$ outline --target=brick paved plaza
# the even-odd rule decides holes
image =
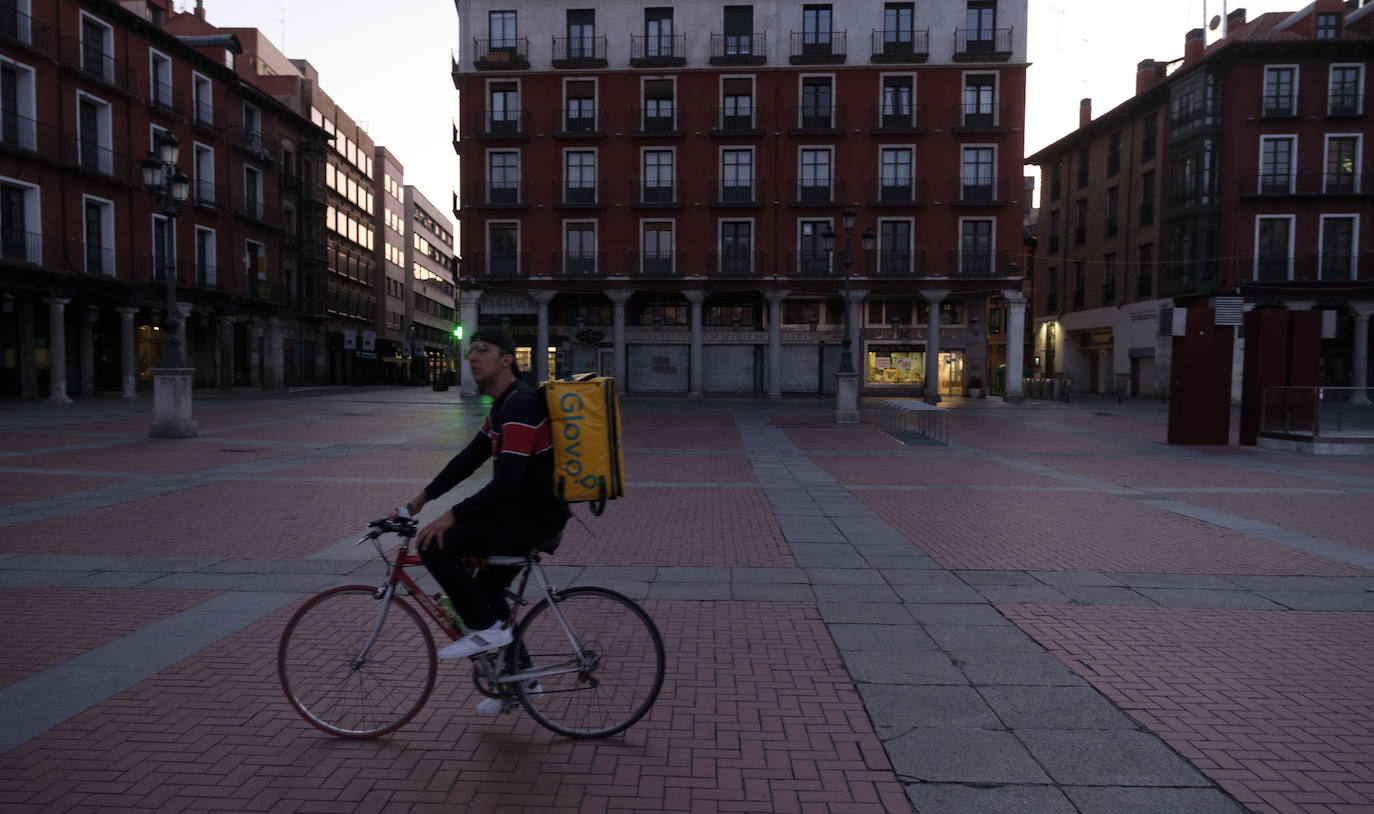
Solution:
[[[150,404],[95,399],[61,407],[0,403],[0,811],[9,812],[130,811],[337,812],[832,812],[1189,814],[1374,812],[1374,460],[1164,445],[1166,408],[1158,403],[950,401],[948,447],[898,444],[874,421],[836,428],[823,400],[625,398],[628,494],[595,519],[581,508],[550,568],[561,584],[603,584],[642,600],[666,638],[669,676],[655,709],[622,737],[582,743],[553,736],[521,713],[481,719],[466,663],[442,662],[435,696],[409,726],[379,741],[336,741],[295,715],[276,682],[275,647],[285,620],[306,595],[329,586],[381,580],[371,548],[351,546],[363,524],[414,494],[478,426],[484,409],[449,392],[357,389],[294,394],[197,397],[198,439],[149,441]]]

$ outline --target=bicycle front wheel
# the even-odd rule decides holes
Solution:
[[[665,673],[665,658],[662,637],[651,619],[635,602],[611,590],[580,586],[556,593],[553,607],[547,599],[537,604],[519,623],[515,637],[516,645],[508,649],[513,661],[523,645],[529,663],[517,672],[538,680],[538,689],[531,688],[526,680],[513,684],[523,708],[539,723],[554,732],[572,738],[602,738],[625,730],[646,715],[660,693]]]
[[[279,676],[289,702],[307,721],[330,734],[347,738],[372,738],[388,733],[410,721],[427,701],[435,682],[437,663],[434,639],[420,614],[405,601],[393,596],[385,608],[386,614],[370,647],[366,646],[384,608],[375,588],[364,586],[347,586],[329,590],[310,599],[293,615],[281,637],[278,654]]]

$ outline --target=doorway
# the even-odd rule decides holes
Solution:
[[[950,351],[939,353],[939,385],[938,392],[942,395],[962,395],[963,391],[964,369],[965,355],[963,351]]]

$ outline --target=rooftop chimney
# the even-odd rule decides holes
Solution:
[[[205,10],[203,4],[203,0],[196,0],[194,11],[194,14],[198,19],[205,20]]]
[[[1152,59],[1146,59],[1138,63],[1136,82],[1136,95],[1140,94],[1153,87],[1165,77],[1166,64]]]
[[[1185,38],[1184,65],[1189,65],[1201,60],[1205,51],[1205,31],[1201,28],[1195,28],[1188,32]]]
[[[1226,32],[1228,36],[1238,30],[1244,27],[1246,23],[1246,8],[1239,8],[1230,12],[1226,18]]]
[[[1092,102],[1091,98],[1085,98],[1080,101],[1079,128],[1087,127],[1092,121]]]

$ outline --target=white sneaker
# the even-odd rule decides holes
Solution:
[[[448,659],[466,657],[493,650],[509,645],[514,640],[511,630],[498,623],[492,627],[479,631],[474,631],[440,649],[437,654],[439,658]]]
[[[506,701],[500,698],[486,697],[476,706],[476,714],[483,716],[491,716],[498,715],[506,709]],[[526,695],[532,701],[543,693],[537,680],[527,684]],[[516,703],[512,698],[511,703]]]

